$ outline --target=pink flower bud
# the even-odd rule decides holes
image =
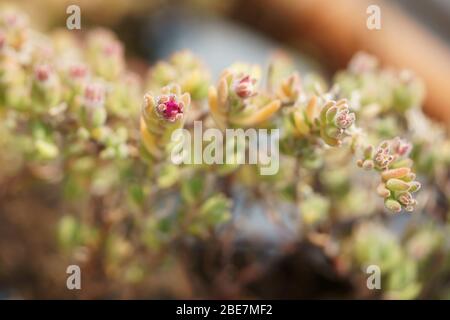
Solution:
[[[104,105],[105,97],[105,90],[103,85],[96,83],[91,83],[86,86],[84,92],[84,103],[87,107],[92,108],[101,107]]]
[[[256,79],[251,78],[249,75],[246,75],[243,77],[234,84],[234,90],[235,92],[240,98],[245,99],[255,95],[256,94],[255,89]]]
[[[168,121],[173,122],[183,117],[183,112],[184,106],[183,102],[177,100],[176,95],[163,95],[158,98],[156,109],[158,114]]]
[[[348,108],[343,108],[337,112],[335,120],[335,124],[338,128],[345,129],[349,128],[354,122],[355,120],[355,115],[354,113],[350,113]]]
[[[41,83],[47,83],[52,75],[52,71],[49,65],[43,64],[42,65],[38,65],[35,69],[34,72],[36,80]]]
[[[411,193],[407,192],[404,192],[398,196],[398,201],[403,205],[404,205],[406,210],[411,212],[412,211],[413,211],[415,206],[417,205],[417,201],[412,197]]]
[[[14,27],[18,23],[19,19],[18,15],[14,12],[7,12],[4,17],[3,20],[6,26],[9,27]]]
[[[111,57],[118,56],[122,56],[123,52],[123,46],[117,41],[113,41],[115,40],[108,42],[103,46],[103,52],[106,56]]]
[[[362,52],[358,52],[352,59],[349,64],[349,70],[354,73],[359,74],[369,72],[377,68],[378,64],[378,62],[376,58],[366,53]]]
[[[374,161],[376,165],[376,166],[382,169],[386,169],[395,159],[396,158],[392,155],[390,153],[389,143],[383,141],[377,149],[374,157]]]
[[[397,137],[394,141],[393,144],[393,151],[400,156],[407,156],[410,152],[412,150],[412,146],[411,143],[408,142]]]
[[[81,64],[74,64],[69,67],[69,75],[72,79],[77,80],[79,80],[85,78],[88,74],[88,69],[86,65],[79,63]]]

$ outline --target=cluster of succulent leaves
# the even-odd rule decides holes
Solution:
[[[167,262],[172,245],[183,239],[195,238],[204,240],[232,223],[233,189],[242,185],[261,202],[286,200],[293,204],[298,212],[303,235],[328,232],[326,246],[342,242],[344,249],[331,255],[352,265],[381,264],[389,283],[385,291],[395,297],[416,297],[421,291],[419,268],[429,268],[414,264],[415,254],[426,251],[420,258],[424,261],[437,249],[445,253],[448,260],[450,249],[442,246],[448,226],[441,229],[437,220],[405,237],[406,250],[382,223],[369,222],[387,209],[392,212],[413,211],[426,216],[436,203],[435,194],[426,188],[438,188],[445,194],[448,208],[448,181],[439,177],[447,175],[450,162],[450,145],[444,130],[420,113],[423,91],[420,81],[410,73],[381,69],[373,57],[359,53],[344,71],[337,74],[330,88],[321,77],[313,75],[300,76],[287,57],[275,57],[264,77],[260,66],[238,63],[226,69],[214,85],[206,68],[198,58],[186,51],[176,53],[166,61],[155,64],[143,78],[127,70],[122,43],[109,30],[92,30],[81,38],[66,30],[58,30],[46,37],[30,28],[26,16],[14,10],[5,9],[0,12],[0,145],[4,151],[0,155],[0,182],[3,188],[15,176],[57,186],[65,211],[56,231],[62,251],[84,263],[90,254],[78,254],[104,248],[107,272],[112,278],[125,274],[126,281],[137,282],[153,274],[139,254],[146,247],[145,255],[162,264]],[[205,127],[226,128],[280,128],[280,170],[275,176],[260,176],[256,165],[175,165],[170,160],[170,135],[176,127],[192,130],[194,120],[202,120]],[[336,226],[350,219],[360,226],[351,234],[335,239],[330,235]],[[423,204],[411,195],[420,188],[416,175],[423,181]],[[375,187],[376,177],[357,166],[377,173],[380,181]],[[373,196],[377,193],[385,200],[380,202]]]

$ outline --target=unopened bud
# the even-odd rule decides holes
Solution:
[[[338,111],[336,115],[335,121],[335,125],[340,128],[342,129],[346,129],[348,128],[354,123],[355,119],[355,114],[350,112],[347,106],[345,106],[345,107]]]
[[[69,75],[71,79],[76,80],[84,79],[88,74],[88,68],[86,65],[82,64],[73,64],[69,69]]]
[[[412,192],[417,192],[421,187],[421,186],[420,182],[416,181],[412,181],[411,183],[410,181],[410,187],[409,191]]]
[[[362,165],[362,169],[363,168],[366,170],[372,170],[374,167],[374,162],[371,160],[365,160]]]
[[[394,191],[405,191],[409,190],[410,186],[409,183],[399,179],[393,178],[394,179],[389,179],[386,184],[386,187],[391,190]]]
[[[52,74],[52,71],[49,65],[43,64],[42,65],[38,65],[35,69],[34,73],[36,79],[39,83],[44,84],[48,82]]]
[[[170,122],[174,122],[182,118],[184,113],[184,106],[183,102],[177,100],[177,96],[173,95],[163,95],[158,98],[156,105],[156,109],[159,115]]]
[[[94,108],[101,107],[104,105],[105,97],[105,91],[104,86],[98,83],[91,83],[86,86],[84,92],[84,105],[90,108]]]
[[[399,179],[404,177],[410,173],[412,169],[408,168],[396,168],[398,169],[393,169],[387,170],[381,173],[382,178],[385,182],[386,181],[393,178]]]
[[[391,192],[386,188],[384,183],[380,183],[377,187],[377,192],[381,197],[386,198],[390,196]]]
[[[387,199],[385,202],[385,207],[391,211],[393,212],[397,212],[397,213],[401,211],[401,205],[398,201],[391,199]]]

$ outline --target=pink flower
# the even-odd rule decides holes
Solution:
[[[335,120],[335,124],[338,128],[342,129],[346,129],[348,128],[354,123],[355,119],[355,115],[354,113],[350,113],[348,108],[344,108],[340,110],[339,110],[336,116]]]
[[[74,64],[70,66],[69,70],[69,74],[72,79],[76,79],[76,80],[85,78],[86,77],[88,73],[88,69],[86,65],[82,64]]]

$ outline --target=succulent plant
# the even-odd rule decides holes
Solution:
[[[357,161],[357,165],[367,170],[375,169],[380,173],[382,180],[377,187],[377,193],[385,199],[385,206],[390,210],[396,212],[400,212],[402,207],[411,212],[418,202],[412,197],[412,193],[416,192],[420,189],[421,184],[415,180],[416,176],[410,169],[414,162],[408,156],[412,149],[412,145],[397,137],[391,140],[381,142],[375,150],[371,145],[367,146],[364,151],[364,158]]]
[[[277,55],[270,65],[265,80],[260,66],[238,63],[224,70],[215,85],[211,85],[208,68],[190,51],[179,52],[149,68],[144,79],[128,70],[122,43],[111,31],[100,29],[94,30],[79,38],[68,31],[60,31],[45,35],[31,29],[25,16],[18,11],[0,9],[0,148],[0,192],[2,207],[16,209],[18,204],[11,201],[22,196],[21,205],[45,200],[35,189],[50,190],[52,203],[44,208],[56,208],[52,221],[46,224],[45,233],[53,229],[64,259],[100,269],[105,280],[132,288],[166,278],[188,282],[191,269],[179,266],[186,261],[195,261],[210,246],[228,249],[245,237],[238,232],[246,215],[237,214],[260,209],[284,240],[314,242],[333,262],[333,270],[345,273],[373,262],[381,267],[386,284],[383,290],[386,297],[411,298],[427,294],[427,287],[449,278],[445,262],[450,256],[448,240],[450,144],[446,130],[420,112],[424,92],[421,81],[409,72],[383,69],[374,57],[360,53],[333,79],[331,87],[320,76],[299,74],[285,55]],[[174,164],[168,157],[173,146],[171,138],[177,128],[193,133],[196,119],[206,128],[222,132],[228,129],[280,129],[279,172],[266,176],[259,174],[258,164],[209,165]],[[414,215],[404,215],[410,224],[398,236],[388,229],[389,223],[400,216],[383,212],[383,204],[390,212],[415,211]],[[217,261],[224,270],[234,263],[226,251]],[[135,291],[153,296],[160,294],[158,286]],[[425,272],[437,260],[441,261],[437,272]],[[244,284],[234,291],[247,298]],[[355,170],[358,166],[377,175],[376,179],[362,170]],[[42,219],[30,211],[26,218]],[[205,281],[204,287],[214,286],[215,281]],[[435,295],[442,296],[444,291],[438,288]],[[90,279],[96,280],[97,273],[91,273]],[[421,220],[429,221],[425,229]],[[443,259],[433,260],[435,254]]]

